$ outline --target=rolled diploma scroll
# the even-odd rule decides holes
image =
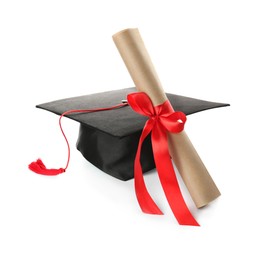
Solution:
[[[184,130],[180,133],[176,134],[169,133],[168,136],[169,148],[170,154],[197,208],[203,207],[218,197],[220,193],[188,137]],[[163,90],[162,86],[140,34],[137,28],[132,29],[126,29],[113,35],[113,39],[132,78],[138,91],[145,92],[150,98],[154,106],[160,105],[165,102],[167,98]]]

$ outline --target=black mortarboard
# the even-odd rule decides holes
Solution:
[[[77,142],[77,148],[88,161],[103,171],[112,176],[122,180],[127,180],[134,177],[134,160],[140,136],[144,125],[147,119],[133,111],[129,105],[118,109],[114,109],[95,113],[80,113],[68,114],[65,116],[81,123],[80,124],[79,136]],[[136,88],[128,88],[124,89],[93,94],[58,100],[38,105],[36,107],[61,115],[66,111],[71,110],[102,108],[114,106],[126,100],[128,93],[136,92]],[[209,109],[227,106],[229,104],[212,102],[171,94],[166,94],[171,103],[175,111],[181,111],[188,115]],[[142,147],[141,161],[143,172],[147,172],[155,167],[153,157],[150,138],[147,138]]]

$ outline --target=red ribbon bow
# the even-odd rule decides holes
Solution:
[[[176,219],[182,225],[186,225],[199,226],[199,225],[189,210],[183,198],[174,170],[168,148],[167,132],[178,133],[184,129],[184,125],[186,121],[186,115],[182,112],[175,112],[168,100],[162,104],[157,106],[153,106],[152,102],[148,96],[142,92],[129,94],[127,97],[128,103],[134,111],[149,118],[146,122],[140,137],[134,164],[135,190],[138,201],[141,208],[144,213],[163,215],[163,214],[151,197],[148,192],[144,181],[140,158],[142,144],[146,137],[151,133],[152,146],[154,158],[160,181],[169,204]]]

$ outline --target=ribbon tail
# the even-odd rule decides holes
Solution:
[[[168,202],[174,215],[177,220],[179,224],[184,225],[199,226],[198,222],[195,219],[189,210],[185,202],[180,189],[175,173],[171,160],[168,148],[167,136],[166,132],[162,130],[156,123],[152,132],[152,145],[155,162],[159,177],[161,183]]]
[[[136,196],[138,201],[141,208],[144,213],[161,215],[163,214],[151,197],[146,187],[144,180],[143,173],[140,160],[141,150],[141,149],[143,142],[153,128],[154,122],[150,120],[148,120],[145,125],[143,129],[142,133],[140,137],[137,151],[134,163],[134,170],[135,188]]]

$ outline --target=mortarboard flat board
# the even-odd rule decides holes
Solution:
[[[147,118],[135,113],[128,105],[122,108],[94,113],[81,113],[65,115],[65,116],[80,123],[79,136],[77,142],[77,148],[88,161],[106,173],[121,180],[128,180],[134,178],[134,161],[140,136]],[[37,105],[37,107],[54,113],[60,115],[68,110],[87,109],[110,107],[121,103],[121,100],[126,100],[128,93],[136,92],[136,88],[128,88],[117,90],[63,99]],[[177,95],[171,94],[166,94],[171,103],[175,111],[181,111],[187,115],[206,110],[221,107],[229,106],[229,104],[223,103],[211,102]],[[142,147],[141,162],[144,173],[155,168],[152,151],[150,138],[147,138]]]

